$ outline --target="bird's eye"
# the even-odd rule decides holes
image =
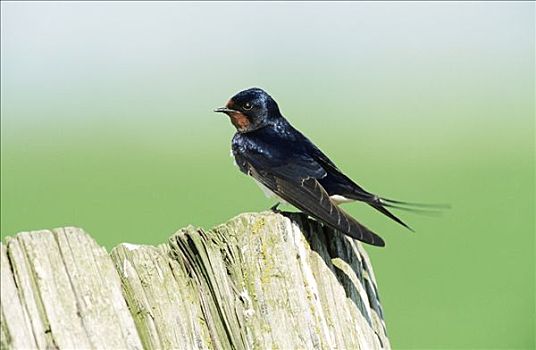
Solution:
[[[248,102],[244,104],[243,109],[246,110],[251,110],[253,106],[251,103]]]

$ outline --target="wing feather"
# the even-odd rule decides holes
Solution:
[[[353,238],[372,245],[379,246],[385,246],[383,239],[358,222],[333,203],[326,192],[316,179],[311,177],[298,181],[293,180],[275,175],[262,170],[258,171],[249,163],[249,174],[283,199],[309,215],[337,230]]]
[[[385,245],[384,241],[377,235],[358,222],[331,201],[327,192],[318,180],[325,178],[327,174],[326,170],[321,163],[302,149],[291,144],[281,144],[276,148],[258,147],[263,142],[252,135],[245,136],[238,134],[233,140],[233,154],[241,171],[251,176],[284,200],[311,216],[337,230],[353,238],[372,245],[381,246]]]

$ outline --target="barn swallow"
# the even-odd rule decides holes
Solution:
[[[404,227],[411,230],[409,226],[386,208],[394,208],[412,210],[412,207],[427,206],[424,204],[412,203],[384,198],[367,191],[349,178],[315,145],[284,118],[275,100],[263,90],[259,88],[251,88],[238,93],[229,100],[225,106],[213,111],[227,114],[237,131],[232,140],[232,153],[238,166],[242,172],[253,177],[267,194],[274,195],[323,223],[353,238],[375,246],[385,246],[384,240],[341,209],[338,205],[342,203],[356,201],[364,202]],[[278,208],[276,204],[272,209]]]

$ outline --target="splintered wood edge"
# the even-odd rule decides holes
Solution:
[[[65,228],[19,233],[15,237],[6,239],[8,264],[2,264],[3,267],[8,266],[18,289],[19,300],[30,317],[31,328],[36,344],[30,348],[65,348],[86,347],[101,348],[105,345],[124,348],[137,349],[142,348],[137,332],[123,296],[117,272],[109,256],[104,249],[96,244],[94,240],[81,229],[67,227]],[[6,314],[9,307],[2,297],[2,312]],[[28,348],[12,342],[10,346],[14,348]],[[9,320],[13,317],[10,311]]]
[[[249,310],[246,304],[235,321],[220,319],[218,308],[224,308],[227,316],[234,313],[230,304],[204,296],[211,287],[200,282],[191,266],[196,258],[200,266],[211,268],[210,258],[202,251],[190,251],[194,245],[199,249],[208,249],[206,244],[228,244],[242,235],[255,234],[267,223],[274,225],[281,231],[295,231],[293,238],[300,236],[304,243],[297,254],[305,255],[311,250],[309,243],[301,236],[312,230],[317,231],[322,225],[313,224],[300,214],[283,215],[265,212],[241,214],[208,231],[189,226],[172,235],[168,242],[157,247],[124,243],[115,247],[109,254],[81,229],[67,228],[19,233],[14,238],[6,237],[6,244],[0,244],[1,252],[2,293],[0,343],[0,348],[35,348],[66,347],[83,344],[102,348],[120,324],[121,333],[112,344],[131,349],[173,347],[219,348],[231,346],[245,348],[252,344],[243,332]],[[366,266],[365,277],[372,285],[374,301],[369,300],[366,287],[347,263],[333,258],[329,264],[343,271],[356,287],[372,320],[370,327],[378,338],[380,348],[390,348],[377,294],[376,282],[368,256],[358,241],[348,240],[349,244]],[[105,324],[99,324],[100,316],[92,313],[91,301],[96,298],[97,302],[113,304],[111,314],[105,315]],[[377,339],[360,340],[357,345],[362,348],[378,347]],[[326,306],[317,300],[316,312],[326,312]],[[233,339],[242,339],[242,344],[229,343],[227,337],[232,334]],[[306,283],[314,286],[318,281],[311,275]],[[90,333],[93,328],[100,329],[101,338]],[[236,297],[247,299],[243,291],[236,291]],[[173,310],[181,310],[180,318],[174,318]],[[323,329],[324,338],[330,338],[328,329]],[[89,258],[79,265],[80,257]],[[94,269],[89,277],[83,274]],[[71,323],[69,327],[64,327],[66,321]],[[300,264],[311,263],[304,259]],[[54,256],[45,256],[55,251]],[[51,281],[42,281],[50,276]]]

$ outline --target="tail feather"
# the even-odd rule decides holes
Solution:
[[[387,209],[388,208],[396,209],[426,215],[437,215],[440,213],[440,209],[447,209],[451,207],[446,204],[428,204],[407,202],[384,198],[365,191],[359,187],[359,191],[355,191],[348,195],[344,195],[350,198],[365,202],[380,212],[399,224],[415,233],[414,229],[400,219]]]
[[[393,220],[408,229],[413,232],[415,232],[413,228],[412,228],[404,222],[399,218],[393,214],[383,206],[378,204],[372,203],[367,203],[370,205],[374,208]]]
[[[440,216],[443,212],[438,209],[429,209],[413,208],[396,205],[388,203],[383,203],[383,206],[388,208],[400,210],[417,214],[429,216]]]
[[[448,204],[440,204],[422,203],[408,202],[390,199],[382,197],[378,197],[384,204],[389,203],[411,207],[418,207],[423,208],[438,209],[436,210],[443,209],[449,209],[452,207]],[[403,208],[398,208],[401,209]]]

